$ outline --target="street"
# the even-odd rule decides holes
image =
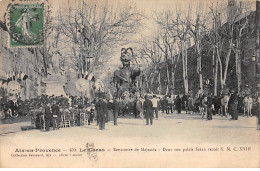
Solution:
[[[11,134],[6,134],[1,136],[1,159],[5,156],[5,163],[0,164],[4,167],[6,164],[10,166],[11,162],[13,167],[33,166],[38,167],[44,166],[49,167],[131,167],[218,167],[259,167],[259,137],[260,133],[256,129],[256,117],[246,117],[240,116],[237,121],[232,121],[225,117],[213,116],[213,120],[209,121],[202,119],[200,115],[180,114],[171,114],[167,115],[160,113],[158,121],[155,119],[153,125],[145,125],[145,120],[132,118],[118,118],[118,126],[114,126],[112,120],[107,124],[105,130],[100,131],[96,125],[82,127],[62,128],[58,130],[47,132],[42,132],[38,130],[24,131]],[[20,152],[25,149],[40,149],[51,149],[61,149],[62,153],[51,153],[52,156],[46,157],[17,157],[16,154],[29,154]],[[101,150],[96,152],[98,157],[97,161],[91,164],[85,149],[87,143],[94,143],[94,148]],[[37,152],[29,155],[37,154],[45,156],[44,150],[43,153]],[[238,161],[246,159],[247,163],[242,163]],[[33,163],[40,159],[42,162]],[[231,158],[236,160],[230,161]],[[68,155],[73,154],[73,157]]]

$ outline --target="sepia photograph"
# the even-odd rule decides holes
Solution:
[[[260,0],[0,0],[0,168],[260,168],[260,5]]]

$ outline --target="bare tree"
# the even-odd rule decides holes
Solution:
[[[202,52],[204,45],[202,44],[202,40],[205,35],[206,31],[206,24],[207,18],[203,13],[202,4],[197,4],[196,9],[197,7],[194,19],[193,18],[191,15],[187,15],[185,18],[184,24],[186,24],[188,28],[189,36],[190,34],[194,41],[194,45],[197,53],[197,72],[199,75],[199,81],[201,90],[203,93],[203,84],[202,65]],[[189,14],[192,10],[192,9],[189,5]]]
[[[247,29],[248,23],[248,19],[250,12],[251,6],[250,4],[245,2],[242,5],[242,1],[239,6],[235,6],[233,10],[234,10],[233,18],[234,28],[233,27],[234,35],[234,42],[232,48],[236,56],[236,66],[237,84],[238,92],[242,91],[241,90],[241,85],[242,81],[241,76],[241,46],[243,38],[248,33],[243,30],[245,30]]]
[[[175,84],[175,75],[177,64],[181,55],[182,54],[180,48],[178,53],[178,44],[180,41],[180,28],[177,27],[176,22],[177,19],[174,18],[174,14],[172,11],[168,11],[160,14],[155,14],[154,18],[157,23],[160,27],[161,30],[160,33],[159,41],[155,41],[159,49],[164,55],[165,56],[167,81],[168,85],[172,85],[169,87],[172,94],[175,87],[174,82]],[[185,72],[187,68],[188,67],[184,67]],[[170,77],[170,71],[171,73],[171,80]],[[187,83],[185,80],[185,84],[187,85]]]
[[[214,50],[214,56],[215,54],[217,59],[216,63],[215,80],[215,88],[216,86],[216,80],[218,72],[217,71],[219,65],[221,89],[222,91],[226,83],[228,70],[229,68],[229,63],[232,50],[236,53],[236,70],[238,81],[238,89],[240,92],[241,78],[241,58],[240,53],[242,32],[245,27],[247,23],[247,19],[244,14],[242,16],[243,10],[236,4],[232,4],[229,11],[217,4],[213,4],[210,8],[210,13],[212,17],[212,20],[215,26],[215,28],[209,32],[208,37],[212,46]],[[245,20],[241,23],[243,16]]]
[[[142,59],[146,59],[145,60],[147,64],[146,72],[147,72],[146,76],[150,86],[149,86],[151,90],[151,87],[157,86],[158,91],[159,89],[159,94],[161,94],[161,69],[160,65],[163,61],[164,63],[164,57],[161,55],[159,50],[157,46],[158,45],[159,37],[155,37],[157,38],[153,38],[153,40],[145,40],[141,42],[141,47],[139,47],[139,52]],[[157,80],[157,84],[153,84],[156,83],[153,81]]]
[[[68,10],[59,12],[58,21],[61,27],[61,31],[67,40],[66,43],[71,49],[71,51],[74,56],[69,56],[66,58],[75,58],[71,61],[77,62],[75,64],[80,72],[92,71],[95,65],[98,65],[106,61],[110,58],[113,51],[113,47],[125,41],[127,36],[132,34],[136,32],[140,25],[143,17],[139,11],[135,8],[131,6],[127,6],[119,10],[113,8],[109,8],[107,4],[94,4],[84,0],[80,1],[76,1],[79,3],[75,7],[69,4]],[[88,60],[90,57],[94,61],[90,64]],[[72,48],[72,44],[74,44]]]

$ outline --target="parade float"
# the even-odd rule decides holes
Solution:
[[[141,71],[140,68],[135,68],[130,66],[132,59],[133,61],[133,52],[132,48],[128,47],[130,48],[122,48],[121,50],[121,54],[120,59],[122,63],[123,67],[118,70],[117,69],[114,73],[113,81],[115,88],[116,86],[116,91],[114,94],[114,99],[118,98],[119,99],[123,102],[123,108],[126,109],[130,109],[133,103],[136,98],[140,97],[140,92],[138,88],[136,78],[140,75]]]

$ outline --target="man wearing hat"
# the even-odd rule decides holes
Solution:
[[[97,122],[99,125],[99,129],[101,130],[105,129],[105,125],[107,113],[107,104],[103,98],[100,98],[96,105],[97,113]]]
[[[212,120],[212,109],[213,101],[212,94],[210,93],[208,93],[206,105],[207,105],[207,118],[208,120]]]
[[[238,120],[238,113],[237,108],[238,100],[238,96],[235,90],[233,88],[230,93],[231,93],[230,100],[229,98],[229,103],[228,107],[229,105],[229,109],[230,115],[233,117],[230,119],[234,120]]]
[[[146,120],[146,125],[149,125],[149,119],[150,121],[151,126],[153,123],[153,113],[154,113],[152,101],[148,98],[150,97],[146,95],[145,98],[144,104],[143,105],[144,113]]]
[[[44,109],[44,119],[43,124],[45,124],[45,127],[46,131],[49,131],[50,127],[51,118],[52,114],[51,110],[50,103],[51,102],[47,101],[45,106]]]
[[[51,107],[52,112],[52,116],[53,130],[58,129],[59,129],[60,119],[61,117],[59,107],[56,101],[54,99],[53,104]]]

